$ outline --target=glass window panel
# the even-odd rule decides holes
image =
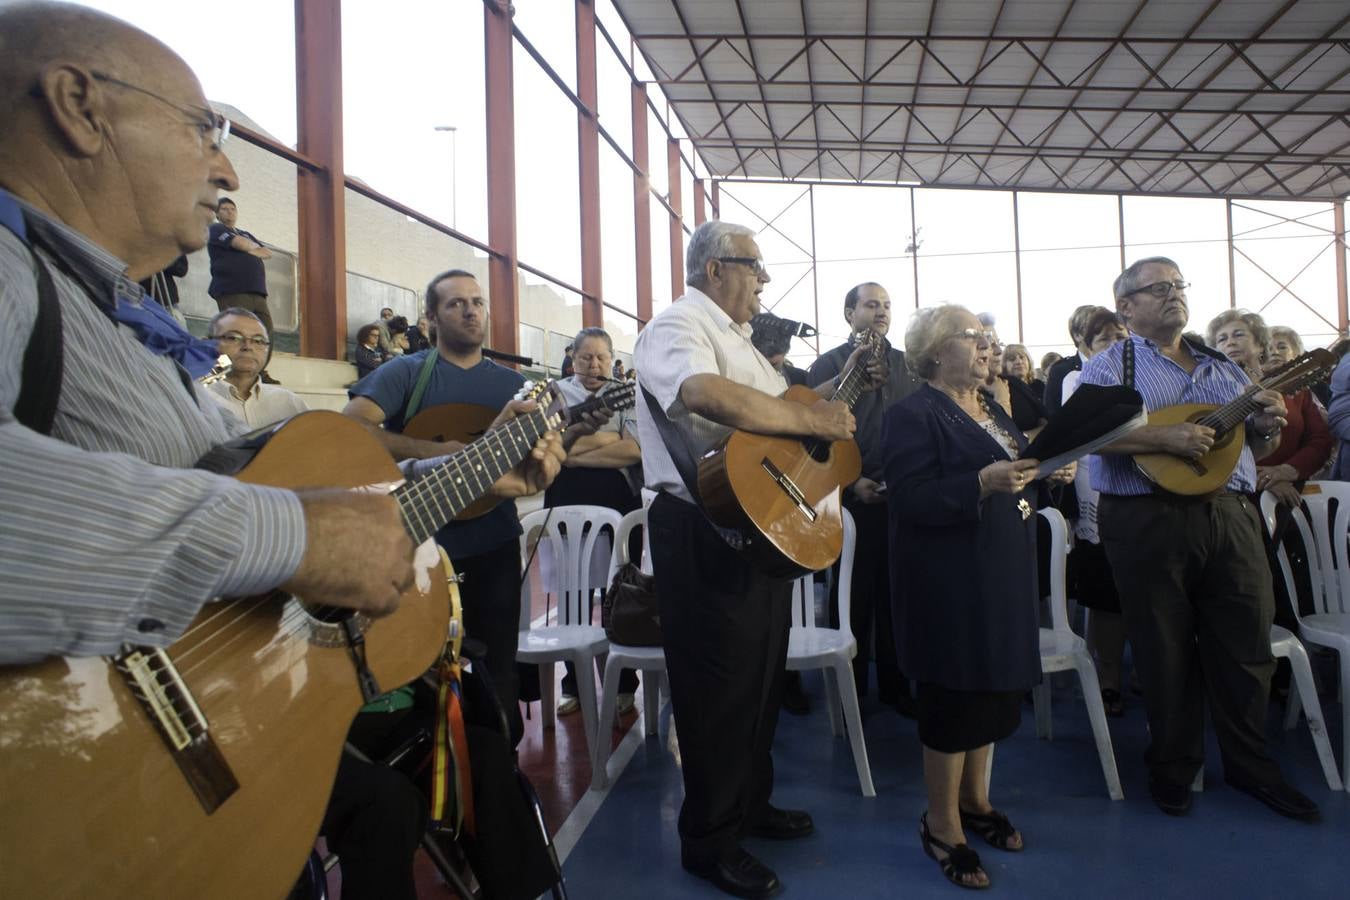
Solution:
[[[1119,214],[1116,196],[1018,192],[1017,196],[1021,245],[1021,276],[1023,304],[1023,340],[1035,362],[1048,350],[1063,353],[1071,348],[1066,323],[1075,308],[1090,302],[1114,309],[1111,286],[1120,269]]]
[[[604,328],[610,335],[614,345],[614,357],[623,361],[626,370],[631,368],[633,358],[632,353],[638,330],[636,319],[606,308],[604,315]]]
[[[343,68],[344,164],[347,172],[385,194],[484,242],[487,238],[486,141],[483,41],[479,39],[456,42],[454,69],[445,67],[445,34],[483,34],[483,11],[477,4],[429,4],[418,8],[414,23],[406,16],[392,16],[384,5],[349,1],[343,4]]]
[[[1012,196],[1010,192],[992,191],[915,190],[919,305],[930,306],[946,302],[958,303],[977,313],[993,313],[1002,340],[1021,342],[1018,323],[1016,265],[1014,247]]]
[[[651,234],[652,283],[653,316],[679,296],[671,294],[670,221],[670,217],[665,207],[654,201],[650,205]]]
[[[721,189],[722,219],[746,226],[756,231],[756,242],[767,265],[773,268],[789,262],[809,262],[811,258],[811,225],[809,191],[805,185],[738,183]]]
[[[553,374],[559,373],[564,354],[564,348],[571,343],[582,326],[582,297],[578,294],[550,283],[525,283],[521,287],[519,312],[521,324],[538,328],[544,336],[543,358],[532,356],[535,364],[527,369],[542,375],[546,370]]]
[[[1268,324],[1289,326],[1300,332],[1308,346],[1328,344],[1336,332],[1337,312],[1333,206],[1327,203],[1256,201],[1233,201],[1234,260],[1237,306],[1259,312]]]
[[[1231,305],[1229,275],[1226,210],[1224,200],[1128,196],[1123,199],[1127,264],[1151,256],[1165,256],[1177,262],[1184,278],[1193,285],[1188,292],[1189,310],[1188,329],[1203,334],[1209,321]]]
[[[636,312],[635,217],[633,199],[633,173],[628,164],[606,144],[600,144],[601,252],[604,300],[628,311]]]
[[[600,127],[631,157],[632,153],[632,82],[628,73],[607,42],[597,34],[597,96]]]
[[[578,177],[578,119],[576,107],[518,45],[514,56],[516,177],[516,222],[519,259],[560,279],[579,286],[581,281],[579,228],[580,212]]]
[[[199,7],[176,0],[83,0],[82,5],[110,13],[148,32],[177,52],[195,72],[209,101],[221,105],[222,113],[246,126],[267,133],[281,143],[294,147],[297,138],[294,13],[289,5],[280,6],[271,0],[243,0],[230,6],[229,15],[214,16],[209,27],[204,27]],[[247,47],[247,65],[241,65],[240,51]],[[234,52],[223,52],[222,48],[234,48]]]
[[[425,287],[434,275],[451,268],[463,269],[476,274],[484,290],[488,290],[488,258],[471,246],[349,189],[345,193],[347,284],[347,332],[349,341],[353,341],[360,327],[377,319],[381,308],[388,306],[414,324],[425,308]]]
[[[859,273],[854,283],[870,279],[860,271],[875,264],[905,261],[909,271],[906,249],[911,241],[910,191],[906,189],[864,186],[822,185],[814,189],[816,251],[820,262],[851,263]],[[898,290],[906,290],[907,305],[913,306],[912,277],[904,279],[909,288],[885,284],[894,304],[900,303]]]
[[[563,82],[576,92],[576,34],[575,3],[571,0],[515,0],[512,4],[512,23],[543,58]],[[470,34],[481,35],[481,26],[479,31]],[[459,5],[472,6],[477,4],[468,3]]]

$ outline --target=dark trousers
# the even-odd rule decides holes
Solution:
[[[864,504],[846,492],[844,504],[854,518],[857,536],[852,575],[850,625],[858,646],[858,652],[852,663],[858,697],[868,694],[869,668],[875,646],[878,695],[883,702],[892,702],[899,696],[908,694],[908,685],[898,667],[890,600],[888,531],[888,508],[886,503]],[[830,627],[840,628],[838,599],[839,563],[835,563],[830,600]]]
[[[662,493],[649,508],[650,539],[674,718],[680,747],[685,797],[678,824],[686,859],[696,865],[714,861],[734,847],[746,828],[763,816],[773,787],[772,743],[779,713],[788,639],[790,583],[761,576],[724,543],[695,506]]]
[[[1270,682],[1275,666],[1269,642],[1274,612],[1271,583],[1257,509],[1242,495],[1223,494],[1205,501],[1158,496],[1127,498],[1102,495],[1099,510],[1100,532],[1119,593],[1127,631],[1144,690],[1151,740],[1146,759],[1153,778],[1175,785],[1190,784],[1203,762],[1204,695],[1208,699],[1227,778],[1267,785],[1281,777],[1266,749],[1265,728]]]
[[[428,805],[420,790],[402,772],[377,763],[365,762],[343,752],[321,829],[330,849],[338,855],[342,878],[342,896],[348,900],[417,900],[413,877],[413,858],[428,823]],[[406,712],[392,714],[364,712],[356,717],[347,739],[373,759],[379,759],[403,736],[402,729],[416,725],[414,716]]]
[[[484,644],[486,648],[486,666],[507,720],[510,731],[510,745],[515,748],[523,734],[523,723],[519,706],[519,679],[516,664],[520,615],[521,562],[518,542],[512,540],[498,548],[475,556],[455,558],[452,562],[455,572],[464,577],[459,586],[466,636]]]

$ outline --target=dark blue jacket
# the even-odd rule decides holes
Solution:
[[[992,462],[1009,459],[1003,448],[943,393],[926,384],[886,411],[882,431],[889,512],[890,570],[894,628],[900,668],[909,678],[953,689],[975,691],[1020,691],[1040,682],[1035,515],[1024,519],[1017,500],[1036,505],[1036,490],[1030,487],[1017,497],[1001,492],[979,500],[978,471]],[[995,403],[991,405],[996,421],[1025,448],[1026,438]]]

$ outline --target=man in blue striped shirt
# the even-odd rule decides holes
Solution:
[[[1184,497],[1160,491],[1133,466],[1131,454],[1163,452],[1197,460],[1214,446],[1215,430],[1193,423],[1144,426],[1116,442],[1092,462],[1092,483],[1100,492],[1099,531],[1116,581],[1137,668],[1143,684],[1152,740],[1146,755],[1151,795],[1165,813],[1181,816],[1190,810],[1190,784],[1203,763],[1203,697],[1207,694],[1228,782],[1286,816],[1313,821],[1319,816],[1317,805],[1286,783],[1266,748],[1264,731],[1274,660],[1269,646],[1275,604],[1258,513],[1246,495],[1255,490],[1255,459],[1277,446],[1286,408],[1278,392],[1263,390],[1254,394],[1262,409],[1246,421],[1247,445],[1223,492],[1207,497]],[[1241,369],[1223,356],[1181,337],[1188,320],[1187,286],[1176,263],[1160,256],[1136,261],[1113,284],[1117,308],[1133,336],[1094,357],[1083,367],[1082,384],[1133,385],[1150,411],[1182,403],[1225,404],[1252,387]]]

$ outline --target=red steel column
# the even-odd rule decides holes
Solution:
[[[300,354],[307,356],[340,360],[346,357],[345,200],[343,155],[341,29],[340,0],[295,0],[296,99],[299,152],[323,165],[320,172],[297,168]]]
[[[1343,200],[1335,200],[1333,204],[1335,241],[1335,261],[1337,286],[1339,331],[1344,335],[1350,325],[1350,299],[1347,288],[1347,258],[1345,205]]]
[[[720,180],[713,180],[711,190],[710,204],[712,208],[712,218],[716,219],[720,218]]]
[[[667,143],[667,153],[670,207],[675,211],[670,217],[671,286],[673,298],[681,296],[684,291],[684,265],[682,215],[682,175],[678,140],[670,139]]]
[[[581,270],[583,298],[582,303],[582,327],[603,327],[603,303],[599,157],[599,132],[596,114],[598,103],[596,56],[596,33],[593,0],[576,0],[576,31],[577,95],[585,109],[578,109],[578,155],[579,163]]]
[[[695,227],[701,225],[707,220],[705,198],[704,181],[701,179],[693,179]]]
[[[1227,242],[1230,297],[1230,308],[1236,308],[1236,287],[1235,250],[1233,224],[1233,209],[1231,198],[1225,200],[1227,231]]]
[[[489,347],[511,354],[517,352],[519,307],[516,224],[513,82],[513,43],[510,6],[500,0],[484,0],[487,149],[488,242],[493,252],[489,262],[490,328]]]
[[[644,322],[651,320],[653,307],[651,222],[650,205],[651,197],[648,176],[649,158],[648,125],[645,87],[635,81],[631,88],[631,96],[633,160],[638,169],[634,174],[634,197],[636,304],[638,318]]]

